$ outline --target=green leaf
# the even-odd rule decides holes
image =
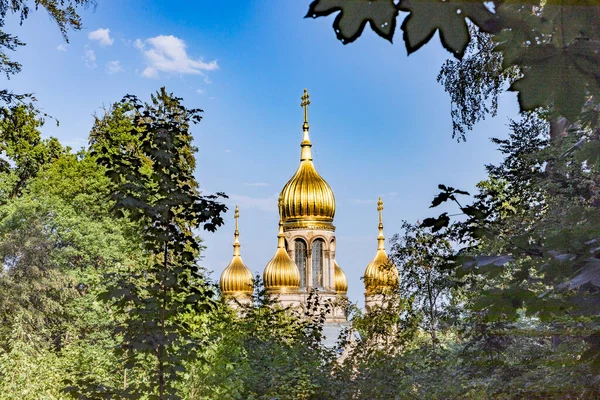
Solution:
[[[431,218],[425,218],[421,224],[421,227],[432,227],[432,232],[436,232],[448,226],[450,222],[449,217],[447,213],[442,213],[439,217],[435,218],[429,217]]]

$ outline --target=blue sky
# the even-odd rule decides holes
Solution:
[[[75,149],[86,145],[94,114],[129,93],[145,99],[162,85],[184,99],[187,106],[204,109],[204,121],[193,129],[198,154],[197,177],[204,192],[226,191],[231,210],[239,203],[242,258],[253,272],[261,272],[275,251],[277,230],[277,195],[299,164],[302,117],[300,98],[305,87],[309,90],[312,103],[309,110],[315,165],[336,195],[337,259],[349,278],[349,299],[362,304],[364,287],[360,278],[376,250],[377,218],[376,202],[379,195],[385,201],[384,222],[387,238],[400,231],[402,220],[415,221],[434,214],[428,207],[440,183],[472,191],[474,184],[485,177],[484,165],[501,159],[488,138],[506,136],[508,118],[517,116],[516,97],[509,93],[502,96],[498,117],[479,123],[464,144],[451,138],[450,101],[436,77],[448,53],[439,45],[437,36],[422,50],[407,58],[399,30],[393,45],[367,30],[357,42],[345,46],[338,42],[331,27],[333,18],[303,19],[310,1],[182,1],[100,0],[97,9],[82,10],[84,30],[70,33],[70,44],[64,44],[58,30],[43,12],[36,12],[20,27],[16,18],[9,19],[6,28],[28,44],[14,55],[23,65],[23,71],[7,83],[15,91],[35,93],[43,110],[60,120],[60,127],[48,122],[43,128],[44,136],[55,136]],[[203,233],[206,247],[203,263],[217,279],[232,257],[233,212],[227,213],[227,225],[214,234]]]

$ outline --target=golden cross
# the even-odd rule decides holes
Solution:
[[[300,100],[302,100],[301,105],[304,109],[304,122],[307,123],[308,123],[308,105],[312,104],[311,103],[309,99],[310,97],[307,91],[307,89],[304,89],[304,93]]]
[[[379,215],[380,225],[382,222],[382,210],[384,209],[383,205],[383,201],[382,201],[381,197],[379,197],[377,205],[377,210],[379,211]]]
[[[234,217],[236,221],[236,231],[238,230],[238,226],[239,212],[239,207],[236,205],[234,216]]]
[[[281,222],[282,218],[283,208],[283,196],[281,193],[280,196],[278,198],[278,206],[280,222]]]

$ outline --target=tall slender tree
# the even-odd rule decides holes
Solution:
[[[184,360],[193,355],[195,347],[189,329],[182,316],[189,312],[201,312],[212,306],[212,293],[198,269],[197,260],[201,247],[194,230],[201,226],[206,230],[213,231],[224,222],[221,216],[227,207],[218,201],[225,194],[201,195],[194,174],[196,149],[192,144],[190,125],[200,122],[202,109],[186,109],[181,99],[163,89],[152,95],[150,103],[143,103],[136,96],[126,95],[120,103],[115,104],[113,113],[97,121],[91,145],[101,165],[105,166],[114,187],[115,211],[118,215],[138,222],[142,230],[143,245],[149,256],[148,266],[133,267],[115,277],[114,284],[106,295],[129,316],[119,331],[123,336],[122,347],[127,357],[129,368],[142,368],[149,357],[155,360],[155,372],[150,382],[126,390],[126,394],[156,393],[161,399],[176,396],[175,383],[177,375],[184,370]]]

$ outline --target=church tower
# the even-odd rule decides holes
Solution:
[[[346,276],[335,260],[336,241],[333,221],[335,213],[335,199],[331,187],[317,172],[313,163],[308,118],[309,95],[305,88],[301,104],[304,110],[303,137],[301,144],[300,164],[296,172],[283,188],[279,200],[280,225],[279,244],[276,256],[265,268],[265,286],[270,293],[277,294],[283,304],[304,304],[311,290],[316,290],[322,303],[327,302],[337,303],[337,300],[345,299],[348,286]],[[346,321],[346,316],[342,309],[338,307],[326,317],[328,321]],[[282,265],[281,269],[287,272],[279,274],[272,273],[273,268],[272,263],[278,256]],[[289,261],[279,254],[283,246],[288,254]]]
[[[368,265],[365,271],[364,277],[365,293],[365,307],[368,313],[374,306],[381,306],[384,300],[386,295],[391,295],[398,285],[398,270],[394,264],[390,261],[385,250],[385,237],[383,233],[383,220],[382,216],[383,206],[383,202],[380,196],[377,205],[377,209],[379,213],[379,223],[378,227],[379,233],[377,239],[378,245],[376,255]]]

